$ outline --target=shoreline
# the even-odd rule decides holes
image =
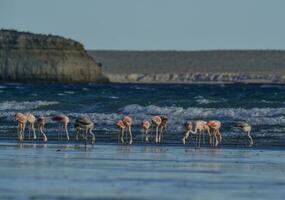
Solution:
[[[0,84],[32,84],[36,85],[45,84],[49,84],[70,85],[82,85],[86,84],[107,85],[114,85],[118,84],[123,85],[170,85],[285,85],[285,82],[266,82],[258,81],[238,82],[212,82],[208,81],[186,82],[139,82],[130,82],[126,81],[116,82],[109,81],[105,82],[67,82],[47,81],[26,81],[28,80],[22,81],[17,81],[13,80],[13,81],[2,80],[1,79]]]
[[[53,140],[46,143],[37,140],[37,141],[30,140],[22,142],[19,142],[15,140],[6,139],[0,141],[0,147],[32,147],[40,147],[49,148],[58,147],[56,148],[63,147],[75,147],[73,148],[81,147],[92,148],[96,146],[113,146],[131,148],[141,147],[158,148],[162,147],[165,148],[182,148],[196,150],[202,149],[213,150],[213,151],[218,150],[228,149],[233,150],[280,150],[285,151],[285,146],[280,145],[270,146],[264,145],[266,146],[261,146],[259,145],[250,147],[245,145],[239,144],[235,145],[229,144],[221,144],[217,147],[212,147],[208,145],[206,146],[203,145],[199,148],[197,148],[193,145],[189,143],[185,145],[178,143],[163,143],[159,144],[153,143],[133,143],[132,145],[126,144],[122,144],[114,142],[96,142],[93,145],[89,143],[86,146],[83,140],[78,142],[74,141],[57,141]]]

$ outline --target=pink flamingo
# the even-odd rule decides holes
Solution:
[[[37,120],[38,126],[38,128],[40,132],[43,136],[43,141],[46,142],[47,142],[47,138],[45,132],[44,134],[45,125],[46,121],[44,116],[40,116]]]
[[[253,144],[253,139],[251,135],[251,131],[252,127],[249,123],[245,122],[237,122],[235,126],[235,127],[240,128],[243,132],[247,134],[248,137],[250,142],[249,144],[250,148]]]
[[[156,137],[155,142],[158,143],[159,141],[159,128],[162,122],[162,120],[160,116],[154,116],[152,119],[152,123],[156,125]]]
[[[15,118],[18,123],[18,139],[19,141],[23,141],[24,139],[24,132],[27,121],[27,117],[24,114],[20,113],[16,113]]]
[[[67,140],[71,139],[69,138],[69,134],[67,128],[68,124],[70,120],[69,119],[66,115],[55,115],[57,116],[53,116],[51,119],[56,122],[60,124],[59,125],[58,137],[59,139],[59,133],[61,138],[62,138],[62,133],[60,125],[62,124],[62,127],[64,127],[66,133],[67,139]]]
[[[124,143],[124,131],[126,127],[122,120],[120,120],[116,122],[116,126],[121,130],[119,136],[120,139],[122,144]]]
[[[35,139],[37,138],[36,135],[34,126],[36,119],[34,115],[30,113],[23,114],[21,113],[16,113],[15,117],[17,122],[18,122],[19,126],[18,127],[18,139],[21,141],[23,141],[24,137],[24,133],[27,121],[28,122],[30,123],[30,128],[31,128],[33,132],[34,138]],[[30,129],[29,131],[29,140],[30,138]]]
[[[129,144],[132,144],[133,143],[133,139],[132,135],[131,126],[133,122],[132,118],[128,116],[125,116],[122,120],[124,124],[128,130],[130,138]]]
[[[186,140],[190,135],[190,133],[193,133],[194,134],[193,130],[192,132],[193,128],[193,123],[191,121],[187,121],[184,126],[185,126],[186,131],[185,135],[182,140],[182,142],[185,146],[186,142]]]
[[[168,118],[164,116],[161,116],[161,121],[160,128],[159,139],[158,137],[159,144],[161,142],[163,133],[166,129],[168,120]]]
[[[149,141],[148,132],[148,131],[150,127],[150,122],[148,120],[144,120],[141,124],[141,128],[144,130],[145,140],[147,143]]]
[[[32,129],[34,137],[33,135],[34,140],[35,139],[37,138],[35,131],[35,125],[36,119],[34,115],[30,113],[27,113],[25,114],[27,118],[27,122],[31,123],[30,124],[29,133],[29,140],[30,138],[30,129]]]
[[[94,144],[95,142],[95,135],[92,131],[94,128],[94,122],[88,117],[79,117],[75,120],[75,124],[76,134],[75,139],[78,140],[79,138],[80,130],[85,130],[85,144],[87,144],[88,136],[89,134],[92,137],[91,144]]]
[[[190,135],[190,133],[193,134],[197,134],[196,137],[196,146],[200,147],[201,136],[203,133],[203,139],[204,137],[205,131],[207,131],[210,138],[210,145],[211,143],[211,138],[210,129],[206,122],[201,120],[199,120],[195,122],[195,130],[193,131],[192,132],[193,126],[192,122],[187,122],[186,125],[186,130],[187,130],[185,135],[182,140],[183,144],[186,144],[186,141]]]
[[[212,134],[211,135],[213,136],[212,143],[213,141],[213,146],[216,146],[214,147],[218,146],[218,145],[221,141],[222,140],[222,136],[220,132],[221,124],[221,122],[216,120],[211,120],[213,121],[210,121],[206,124],[210,127],[210,131],[212,131]]]

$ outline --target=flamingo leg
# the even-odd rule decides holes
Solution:
[[[163,126],[160,127],[159,138],[159,143],[161,143],[162,136],[163,132]]]
[[[121,143],[124,144],[124,129],[122,127],[121,132]]]
[[[64,127],[63,123],[61,126],[60,136],[60,140],[62,140],[62,136]]]
[[[58,140],[60,140],[60,136],[61,124],[59,122],[58,126],[59,124],[58,131]]]
[[[130,138],[129,144],[132,144],[133,143],[133,139],[131,130],[131,126],[128,126]]]
[[[37,139],[35,131],[34,123],[31,123],[31,128],[33,132],[33,139],[36,140]]]
[[[90,143],[94,144],[96,139],[95,135],[92,131],[92,128],[90,128],[89,131],[89,133],[92,137],[92,142]]]
[[[25,126],[21,123],[19,123],[18,126],[18,139],[20,142],[23,141],[24,138],[23,138],[22,134],[23,130],[23,126]]]
[[[185,146],[186,142],[186,141],[190,135],[190,130],[188,130],[185,134],[185,135],[182,140],[182,142]]]
[[[26,125],[24,122],[22,125],[21,136],[22,134],[22,140],[24,140],[25,136],[25,132],[24,134]]]
[[[207,129],[207,130],[209,137],[209,143],[211,146],[212,142],[212,136],[209,129]]]
[[[205,144],[205,132],[203,131],[202,135],[203,133],[203,144]]]
[[[145,133],[145,141],[148,142],[149,142],[148,130],[146,130]]]
[[[161,143],[162,135],[163,127],[160,128],[159,137],[159,143]]]
[[[250,134],[250,131],[247,132],[248,139],[249,137],[250,142],[249,146],[251,147],[253,144],[253,140]]]
[[[199,133],[197,132],[196,131],[195,141],[195,145],[196,149],[198,145],[198,137]]]
[[[43,141],[46,142],[47,142],[47,137],[43,130],[44,130],[44,126],[42,124],[39,129],[40,129],[40,131],[43,136]]]
[[[217,147],[219,143],[218,141],[216,129],[214,132],[215,143],[215,147]]]
[[[28,138],[30,141],[30,135],[31,127],[31,123],[28,130]]]
[[[219,144],[222,140],[222,136],[219,130],[217,130],[217,131],[219,138]]]
[[[67,140],[68,142],[70,138],[69,139],[69,134],[67,129],[67,125],[69,124],[65,123],[64,126],[66,134]]]
[[[159,128],[157,124],[156,131],[156,143],[158,143],[159,142],[158,137],[158,130]]]
[[[88,135],[87,136],[88,132],[88,129],[86,127],[85,134],[85,145],[87,145]]]
[[[76,132],[75,139],[77,142],[79,139],[79,128],[76,128]]]
[[[19,142],[20,140],[20,131],[21,127],[20,123],[18,123],[17,134]]]
[[[200,149],[201,139],[201,135],[202,131],[199,131],[199,139],[198,146]]]

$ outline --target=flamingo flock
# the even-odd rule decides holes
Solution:
[[[30,138],[30,132],[32,131],[34,140],[37,139],[35,124],[38,124],[38,130],[41,135],[44,142],[48,141],[45,127],[47,118],[59,125],[58,132],[58,140],[62,140],[63,133],[65,133],[67,142],[70,140],[68,129],[68,125],[70,121],[69,117],[65,115],[57,115],[49,117],[41,116],[37,118],[31,113],[16,113],[15,118],[16,122],[18,122],[18,139],[21,143],[25,138],[25,128],[27,123],[30,125],[29,130],[29,140]],[[182,140],[182,144],[186,145],[191,135],[195,136],[195,146],[200,148],[202,139],[204,145],[206,142],[206,137],[208,137],[209,145],[216,148],[222,141],[222,135],[220,130],[222,126],[221,122],[217,120],[206,121],[200,120],[195,121],[186,121],[185,126],[185,134]],[[168,124],[168,117],[164,116],[153,116],[152,118],[143,120],[140,127],[143,131],[143,142],[150,142],[150,128],[153,127],[155,128],[154,134],[155,138],[155,143],[161,143]],[[94,122],[88,117],[79,117],[75,119],[74,127],[76,132],[75,136],[75,140],[78,141],[80,137],[84,138],[86,144],[87,144],[89,136],[91,144],[95,144],[95,134],[92,132],[95,127]],[[118,142],[122,144],[133,144],[133,136],[132,131],[133,119],[129,116],[125,116],[114,124],[119,129]],[[251,135],[251,130],[252,128],[250,124],[246,122],[237,122],[234,127],[238,128],[245,133],[249,140],[249,146],[253,146],[253,139]],[[128,134],[124,135],[126,129]]]

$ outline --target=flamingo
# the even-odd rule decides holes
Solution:
[[[78,117],[75,121],[76,136],[75,139],[78,140],[78,135],[79,137],[80,130],[85,130],[85,141],[87,144],[88,134],[92,136],[92,138],[91,143],[94,144],[95,142],[95,135],[92,131],[94,128],[94,124],[90,118],[86,117]]]
[[[141,124],[141,128],[144,130],[145,140],[147,143],[149,141],[148,136],[148,131],[150,127],[150,122],[148,120],[144,120]]]
[[[40,132],[43,136],[43,141],[46,142],[47,142],[47,138],[45,132],[44,134],[45,125],[46,121],[44,116],[40,116],[37,120],[38,126]]]
[[[116,122],[116,126],[121,130],[119,135],[122,145],[124,142],[124,131],[126,127],[122,120],[120,120]]]
[[[133,122],[132,118],[128,116],[125,116],[122,120],[124,124],[126,127],[127,129],[128,127],[129,136],[130,134],[130,139],[129,144],[132,144],[133,143],[133,139],[131,130],[131,126]]]
[[[190,133],[195,134],[192,130],[193,130],[193,123],[191,121],[187,121],[184,126],[185,126],[186,132],[184,137],[183,137],[182,142],[185,146],[186,143],[186,139],[190,136]]]
[[[23,141],[24,139],[24,132],[27,121],[27,117],[24,114],[20,113],[16,113],[15,118],[18,123],[18,139],[19,141]]]
[[[24,137],[24,133],[27,121],[28,122],[29,122],[34,135],[34,139],[36,139],[36,135],[34,126],[36,119],[34,115],[30,113],[23,114],[21,113],[16,113],[15,117],[17,122],[18,122],[19,126],[18,127],[18,139],[21,141],[23,141]],[[29,140],[30,138],[30,131],[29,133]]]
[[[208,126],[206,121],[199,120],[195,122],[195,130],[193,131],[192,132],[193,126],[192,122],[188,121],[185,126],[186,126],[186,130],[187,130],[185,135],[182,140],[183,144],[187,144],[186,143],[187,138],[190,136],[190,133],[195,134],[197,134],[196,139],[196,146],[200,147],[201,135],[202,133],[204,138],[205,131],[207,131],[210,138],[210,142],[211,144],[211,139],[210,130],[209,126]]]
[[[30,127],[32,129],[34,137],[33,135],[34,140],[35,139],[37,138],[35,131],[35,125],[36,119],[34,115],[30,113],[26,113],[25,115],[27,119],[27,123],[28,122],[30,123]],[[29,130],[29,140],[30,138],[30,129]]]
[[[159,141],[159,128],[162,122],[162,120],[160,116],[154,116],[152,119],[152,123],[156,125],[156,137],[155,142],[158,143]]]
[[[218,146],[218,145],[221,141],[222,140],[222,136],[220,132],[221,124],[221,122],[216,120],[211,120],[213,121],[210,121],[206,124],[210,127],[210,131],[212,130],[213,139],[210,139],[213,143],[212,142],[213,146]],[[212,137],[211,135],[210,137]]]
[[[57,116],[53,116],[51,119],[51,120],[59,123],[59,127],[60,125],[61,123],[64,127],[66,133],[67,139],[68,141],[69,139],[69,134],[67,128],[69,122],[69,118],[65,115],[55,115]],[[61,135],[62,137],[62,132],[60,131],[60,127],[59,129],[58,136],[59,139],[59,132]]]
[[[250,145],[250,148],[253,144],[253,140],[251,136],[251,128],[252,128],[250,124],[246,122],[237,122],[235,126],[235,127],[239,128],[244,132],[246,133],[250,141],[249,147]]]
[[[160,131],[158,140],[159,142],[160,143],[162,139],[163,132],[166,128],[168,120],[168,118],[164,116],[161,116],[161,118]]]

